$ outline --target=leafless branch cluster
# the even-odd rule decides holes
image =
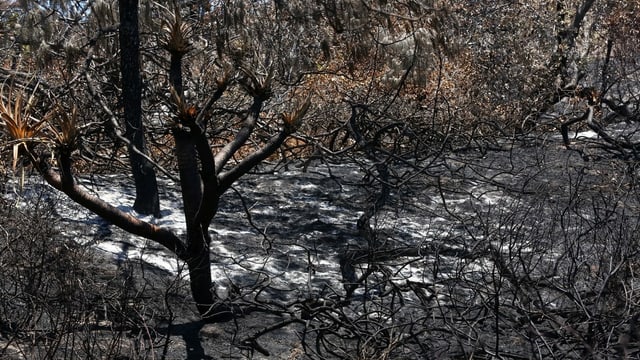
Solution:
[[[91,249],[66,239],[69,234],[60,233],[60,220],[56,212],[56,204],[49,193],[41,190],[40,194],[33,195],[32,202],[25,204],[22,197],[11,200],[4,198],[0,218],[0,266],[3,275],[0,281],[0,356],[7,358],[32,358],[36,359],[88,357],[113,358],[125,355],[134,358],[145,358],[159,346],[163,337],[150,327],[159,309],[148,306],[147,295],[140,293],[130,268],[133,264],[120,267],[102,266],[104,260],[98,259]]]

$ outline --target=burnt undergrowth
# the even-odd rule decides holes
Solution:
[[[442,153],[424,173],[394,184],[379,173],[406,174],[406,161],[328,161],[310,166],[304,174],[300,169],[250,175],[223,200],[212,240],[217,293],[236,311],[234,320],[220,324],[205,324],[191,308],[184,271],[169,272],[130,254],[140,246],[117,229],[94,218],[69,220],[62,217],[60,200],[44,189],[23,203],[18,196],[5,196],[2,204],[0,265],[3,272],[0,301],[1,354],[10,358],[208,358],[329,358],[352,359],[448,358],[591,358],[637,356],[640,333],[638,329],[638,203],[635,166],[630,161],[592,157],[591,161],[550,141],[533,145],[506,143],[499,151]],[[122,252],[109,257],[93,246],[101,241],[121,241]],[[94,240],[80,244],[70,238],[68,223]],[[381,192],[386,192],[385,202],[379,201]],[[171,196],[168,182],[165,196]]]

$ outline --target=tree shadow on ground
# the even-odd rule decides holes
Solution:
[[[180,336],[184,341],[186,349],[186,360],[205,359],[214,359],[213,357],[206,354],[202,344],[201,331],[206,324],[207,323],[201,320],[197,320],[181,324],[172,324],[164,328],[158,329],[160,333],[168,337]]]

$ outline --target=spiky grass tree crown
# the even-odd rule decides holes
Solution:
[[[195,106],[189,105],[186,103],[182,96],[181,96],[176,92],[175,88],[171,87],[170,89],[172,101],[176,107],[177,113],[177,122],[171,126],[179,126],[183,123],[192,123],[196,118],[197,114],[197,110]]]
[[[166,9],[166,15],[163,21],[164,42],[163,47],[173,55],[183,55],[187,53],[192,49],[192,45],[188,39],[193,31],[190,26],[182,21],[182,17],[179,10],[178,6],[174,4],[174,10],[172,11]]]
[[[79,136],[78,126],[77,128],[78,120],[77,122],[78,117],[77,108],[74,103],[72,110],[68,111],[59,105],[56,105],[53,111],[55,121],[52,124],[51,120],[48,125],[52,135],[50,139],[54,141],[59,150],[71,152],[76,149]]]
[[[25,105],[25,96],[23,92],[14,90],[12,86],[9,89],[8,94],[5,94],[5,86],[0,87],[0,124],[5,132],[9,137],[12,148],[13,160],[13,167],[15,170],[21,151],[28,151],[28,144],[36,142],[44,142],[46,139],[42,137],[43,133],[42,131],[50,117],[47,113],[42,119],[37,119],[31,115],[35,101],[35,90],[28,98]],[[16,92],[15,98],[12,100]]]
[[[311,104],[311,97],[309,94],[304,101],[297,106],[294,110],[290,112],[286,112],[282,114],[282,118],[284,123],[285,129],[288,133],[292,133],[296,131],[302,123],[303,118],[307,112]]]
[[[39,119],[32,114],[36,100],[35,94],[37,90],[37,85],[24,103],[26,96],[24,91],[15,91],[11,86],[6,94],[4,85],[0,89],[0,126],[8,136],[10,140],[9,145],[12,146],[13,167],[15,170],[20,155],[29,153],[31,144],[45,144],[49,146],[55,146],[58,151],[64,150],[70,153],[76,146],[78,137],[77,118],[77,111],[75,105],[69,114],[59,104]]]

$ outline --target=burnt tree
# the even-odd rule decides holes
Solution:
[[[96,196],[76,181],[74,171],[74,153],[78,146],[78,113],[58,104],[34,125],[24,119],[31,119],[28,106],[22,106],[22,95],[18,93],[14,104],[0,107],[0,113],[20,149],[20,154],[28,159],[50,185],[66,194],[69,198],[127,232],[146,238],[164,246],[186,264],[189,272],[192,296],[202,317],[211,321],[227,320],[233,315],[230,308],[218,299],[212,289],[210,249],[210,227],[219,205],[219,199],[238,179],[277,151],[289,136],[296,131],[310,104],[310,97],[303,101],[292,111],[280,114],[278,128],[270,128],[269,137],[248,144],[258,126],[264,105],[272,95],[273,74],[258,75],[245,67],[227,71],[224,76],[216,80],[216,85],[208,99],[199,107],[188,104],[183,95],[182,59],[192,49],[186,36],[188,32],[177,10],[166,22],[168,36],[164,40],[164,47],[169,52],[168,75],[174,116],[168,127],[172,135],[187,228],[185,236],[179,235],[174,231],[141,219]],[[121,12],[126,24],[121,26],[123,85],[123,97],[125,101],[125,116],[130,127],[132,156],[143,155],[140,150],[144,149],[143,126],[134,122],[140,120],[140,78],[137,50],[138,43],[127,35],[136,36],[135,15],[136,2],[121,1]],[[212,117],[211,109],[225,93],[246,98],[246,109],[236,112],[242,124],[222,148],[213,147],[206,129]],[[132,161],[135,170],[148,170],[139,158],[139,163]],[[37,135],[47,141],[32,141]]]

